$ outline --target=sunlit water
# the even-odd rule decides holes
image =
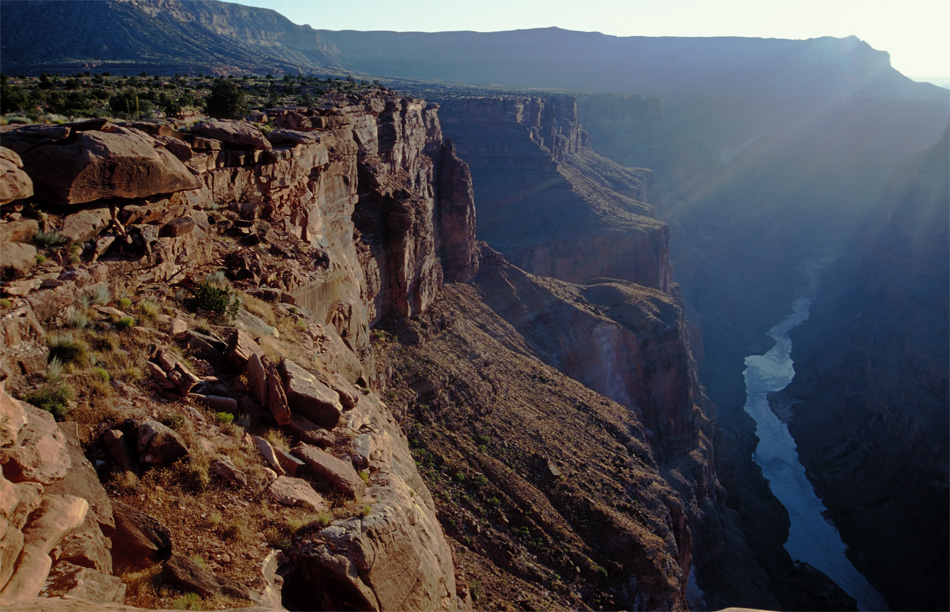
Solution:
[[[779,420],[769,407],[768,394],[785,388],[794,378],[789,332],[808,318],[811,300],[802,296],[794,301],[791,314],[772,328],[769,332],[776,344],[763,355],[746,356],[744,374],[747,393],[747,400],[744,409],[756,422],[756,433],[759,439],[754,458],[768,481],[774,495],[787,508],[791,524],[785,548],[793,559],[805,562],[823,572],[858,602],[859,609],[867,611],[888,609],[885,600],[854,567],[845,555],[846,548],[837,530],[822,514],[827,510],[816,494],[798,458],[796,445],[785,424]]]

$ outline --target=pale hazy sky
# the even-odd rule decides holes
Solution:
[[[890,52],[892,65],[907,76],[950,77],[950,0],[510,0],[235,0],[241,4],[273,8],[297,24],[308,24],[317,29],[346,30],[443,31],[465,30],[494,31],[555,26],[566,29],[592,31],[621,36],[738,36],[803,39],[824,36],[857,36],[876,49]]]

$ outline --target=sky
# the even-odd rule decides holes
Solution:
[[[317,29],[342,30],[447,31],[463,30],[494,31],[557,26],[565,29],[600,32],[619,36],[737,36],[802,39],[824,36],[846,37],[853,34],[876,49],[890,52],[892,65],[909,77],[950,77],[950,0],[412,0],[408,2],[389,0],[237,0],[241,4],[275,9],[296,24],[307,24]]]

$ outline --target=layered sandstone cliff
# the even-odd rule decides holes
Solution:
[[[479,236],[516,265],[532,273],[580,283],[595,277],[619,278],[670,293],[672,285],[669,263],[669,231],[667,226],[653,217],[653,208],[648,203],[653,185],[649,171],[624,168],[594,153],[578,119],[575,99],[565,95],[545,98],[508,97],[494,98],[458,98],[441,101],[441,116],[446,135],[454,141],[460,155],[469,163],[474,181],[479,213]]]
[[[37,198],[4,204],[4,252],[26,251],[27,257],[4,261],[3,376],[11,393],[41,401],[33,391],[70,387],[59,414],[68,411],[112,498],[149,518],[164,551],[114,569],[129,584],[129,571],[159,572],[166,587],[234,603],[249,600],[280,605],[279,577],[286,576],[285,604],[305,607],[379,609],[458,609],[468,605],[457,593],[452,555],[402,433],[383,403],[369,390],[369,327],[388,311],[411,316],[427,310],[446,277],[468,279],[477,271],[471,189],[466,167],[442,138],[434,106],[382,93],[352,100],[330,99],[319,109],[273,112],[268,137],[248,122],[205,122],[188,131],[147,123],[118,125],[102,121],[62,126],[5,129],[1,140],[36,186]],[[64,558],[47,556],[55,541],[31,556],[4,539],[4,583],[50,585]],[[274,534],[287,556],[280,565],[254,546],[243,551],[222,547],[229,539],[253,537],[253,528],[223,527],[222,521],[264,521],[258,529],[282,529],[281,513],[303,524],[292,541]],[[243,307],[228,312],[229,321],[189,306],[188,291],[198,298],[209,277],[226,296],[243,291]],[[79,343],[82,360],[67,361],[62,372],[47,371],[47,331]],[[37,595],[39,588],[6,587],[5,603]],[[139,585],[129,597],[141,604],[165,603]],[[6,457],[24,442],[14,429],[3,442]],[[4,477],[22,479],[15,464],[4,460]],[[102,602],[117,601],[88,590],[72,594]],[[107,383],[76,387],[91,374]],[[209,527],[205,503],[218,508]],[[169,481],[162,470],[189,475]],[[103,529],[96,540],[108,542],[113,533]],[[203,557],[201,568],[184,557]],[[240,512],[253,499],[257,510]]]

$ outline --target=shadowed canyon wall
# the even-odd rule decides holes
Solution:
[[[877,583],[893,609],[947,608],[947,592],[941,583],[948,570],[948,405],[950,393],[948,353],[948,280],[950,276],[948,156],[949,146],[946,131],[940,142],[898,166],[866,233],[825,277],[823,297],[814,304],[812,317],[794,335],[796,378],[778,401],[790,411],[789,429],[797,439],[800,456],[832,516],[850,546],[855,564]]]

